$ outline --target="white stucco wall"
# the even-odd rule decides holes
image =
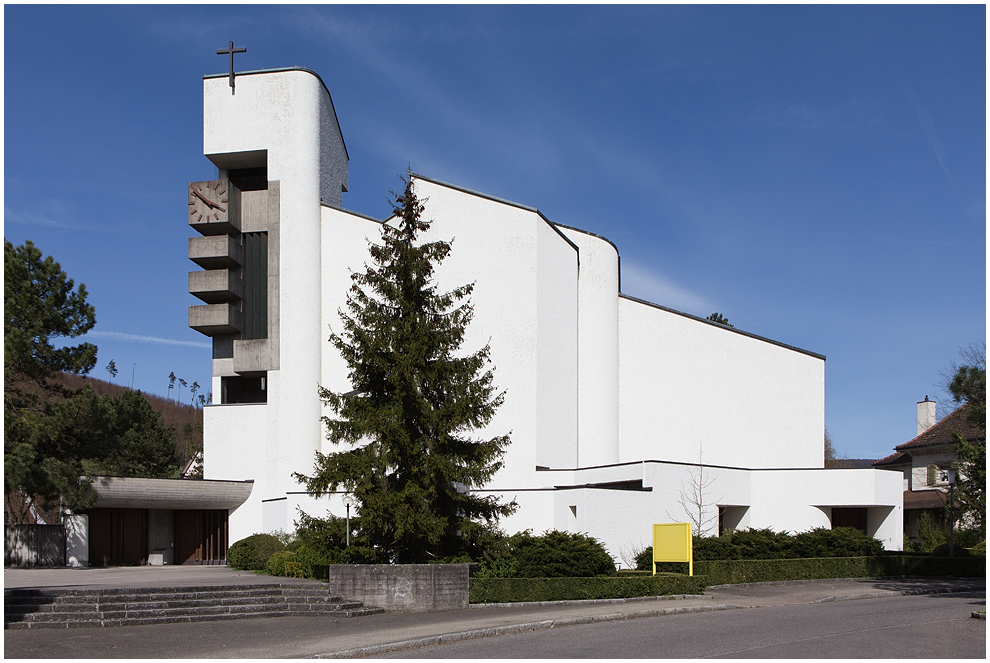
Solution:
[[[89,516],[84,514],[63,515],[63,523],[65,527],[66,544],[65,559],[65,565],[69,567],[80,568],[89,566]]]
[[[543,222],[531,211],[479,197],[425,180],[416,180],[416,194],[427,202],[424,217],[433,220],[433,226],[423,239],[452,241],[451,254],[435,272],[440,290],[448,290],[467,283],[475,283],[471,299],[474,309],[474,318],[465,334],[462,351],[465,355],[489,344],[495,386],[505,393],[504,403],[486,429],[475,434],[479,438],[511,433],[511,445],[504,459],[505,464],[489,487],[512,489],[530,487],[533,470],[538,463],[540,445],[537,438],[538,414],[541,407],[538,374],[540,358],[538,306],[538,224]]]
[[[269,404],[236,404],[232,405],[210,405],[203,408],[204,464],[204,479],[242,480],[254,479],[255,485],[250,496],[241,506],[229,513],[230,543],[255,533],[268,531],[263,525],[261,501],[277,495],[278,488],[272,486],[273,478],[269,470],[273,464],[270,460],[270,421]]]
[[[536,284],[537,400],[536,422],[537,464],[542,466],[575,467],[578,461],[578,250],[555,228],[534,215],[531,220],[537,235]]]
[[[620,460],[659,459],[693,463],[704,463],[753,468],[792,467],[823,467],[824,393],[824,363],[823,359],[627,298],[619,298],[619,388]]]
[[[618,253],[614,246],[606,240],[582,231],[568,228],[559,229],[579,247],[578,312],[578,461],[572,465],[585,467],[619,462],[619,373],[618,306],[619,276]]]
[[[701,480],[705,487],[703,492],[705,536],[718,534],[718,507],[729,507],[726,524],[736,529],[761,528],[798,533],[818,527],[830,528],[832,507],[867,507],[869,533],[881,541],[887,550],[902,550],[902,517],[899,473],[868,469],[856,470],[758,470],[695,466],[645,461],[575,472],[548,472],[547,482],[562,485],[578,485],[641,479],[644,491],[633,491],[584,488],[554,492],[554,527],[588,534],[601,540],[615,558],[627,557],[651,544],[653,523],[693,522],[681,502],[693,511],[696,507],[690,495],[692,486]]]

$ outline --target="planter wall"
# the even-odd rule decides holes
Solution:
[[[432,612],[467,608],[469,604],[469,564],[429,564],[425,565],[329,565],[329,582],[331,594],[362,602],[366,605],[384,608],[389,611],[408,612]]]

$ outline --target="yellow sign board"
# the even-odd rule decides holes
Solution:
[[[689,575],[693,576],[693,561],[692,528],[691,523],[674,523],[670,524],[653,524],[653,571],[656,576],[656,563],[661,562],[687,562],[689,566]]]

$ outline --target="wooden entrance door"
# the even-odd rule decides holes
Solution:
[[[89,514],[89,559],[92,566],[140,565],[146,563],[147,559],[146,543],[147,539],[147,511],[139,509],[90,509]]]
[[[175,564],[225,564],[228,542],[228,512],[224,510],[176,510],[175,515]]]

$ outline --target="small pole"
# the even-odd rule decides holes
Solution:
[[[344,494],[343,500],[346,510],[346,547],[349,547],[350,539],[350,509],[353,503],[354,497],[350,494]]]
[[[954,525],[954,486],[956,478],[956,468],[949,467],[946,473],[946,478],[950,487],[950,496],[949,500],[950,514],[950,541],[949,556],[950,558],[954,557],[954,539],[953,535]]]
[[[950,482],[950,541],[949,556],[954,558],[954,543],[953,539],[954,521],[954,510],[953,506],[954,482]]]

